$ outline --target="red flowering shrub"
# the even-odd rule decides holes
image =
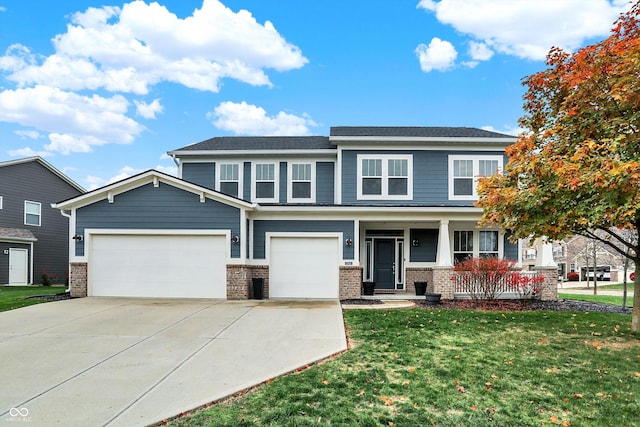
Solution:
[[[456,264],[454,268],[455,275],[451,279],[455,281],[456,291],[468,293],[473,300],[495,300],[505,292],[515,292],[519,298],[533,298],[538,294],[540,285],[544,282],[544,277],[539,275],[526,275],[514,269],[516,262],[509,260],[495,258],[471,258]]]
[[[635,272],[631,272],[629,278],[630,276],[630,280],[635,281]]]

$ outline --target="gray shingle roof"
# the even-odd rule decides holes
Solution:
[[[31,231],[25,229],[13,228],[8,228],[0,227],[0,240],[5,239],[19,240],[28,241],[37,241],[37,238],[33,235]]]
[[[363,136],[392,137],[404,137],[447,138],[457,137],[476,138],[515,138],[515,136],[474,128],[466,127],[389,127],[342,126],[338,127],[331,127],[330,134],[333,137],[359,137]]]
[[[329,142],[329,138],[324,136],[226,136],[222,137],[216,137],[203,141],[175,150],[176,151],[224,150],[299,150],[335,149],[336,147]]]

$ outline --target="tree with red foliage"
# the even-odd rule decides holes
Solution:
[[[557,48],[552,48],[547,57],[547,69],[525,78],[524,116],[520,120],[520,125],[527,130],[506,151],[509,161],[503,174],[480,179],[478,206],[484,208],[483,224],[496,224],[511,232],[512,238],[544,237],[557,240],[577,234],[598,240],[640,266],[640,250],[638,235],[640,225],[640,0],[615,22],[610,36],[601,42],[583,48],[572,54]],[[640,274],[634,282],[635,290],[632,329],[640,333]]]

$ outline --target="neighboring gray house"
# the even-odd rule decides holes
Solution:
[[[41,283],[43,274],[47,274],[57,282],[64,283],[67,277],[69,265],[69,220],[61,215],[59,210],[51,207],[51,204],[65,198],[75,197],[83,193],[84,189],[40,157],[33,157],[17,160],[0,162],[0,284],[21,285]]]
[[[73,248],[71,286],[73,295],[110,295],[152,297],[193,297],[239,299],[251,297],[252,278],[265,279],[267,298],[359,298],[364,282],[375,282],[376,292],[397,293],[414,292],[414,281],[429,281],[429,290],[442,293],[443,298],[454,298],[457,292],[451,279],[454,261],[471,256],[498,256],[518,260],[520,249],[500,230],[477,227],[482,211],[474,205],[477,177],[502,171],[506,160],[504,148],[516,140],[513,136],[472,128],[430,127],[332,127],[330,136],[270,137],[217,137],[169,152],[179,167],[179,179],[153,170],[58,203],[57,207],[71,216],[71,229],[76,239]]]

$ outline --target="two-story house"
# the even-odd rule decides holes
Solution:
[[[69,221],[61,215],[59,210],[52,208],[51,204],[65,198],[75,197],[84,193],[84,189],[39,156],[16,160],[0,162],[0,284],[19,285],[41,283],[43,273],[56,283],[64,283],[67,277],[69,265]]]
[[[477,177],[500,172],[506,162],[504,150],[516,137],[472,128],[430,127],[332,127],[329,136],[263,137],[217,137],[168,152],[179,167],[179,179],[153,170],[59,203],[57,207],[70,214],[75,240],[72,262],[72,291],[77,295],[113,295],[167,297],[250,298],[252,278],[265,278],[266,295],[271,298],[359,298],[363,282],[375,282],[377,292],[413,293],[415,281],[429,281],[429,290],[443,293],[443,298],[454,298],[451,276],[453,262],[467,257],[498,256],[517,260],[520,250],[501,230],[477,228],[482,211],[474,206]]]

